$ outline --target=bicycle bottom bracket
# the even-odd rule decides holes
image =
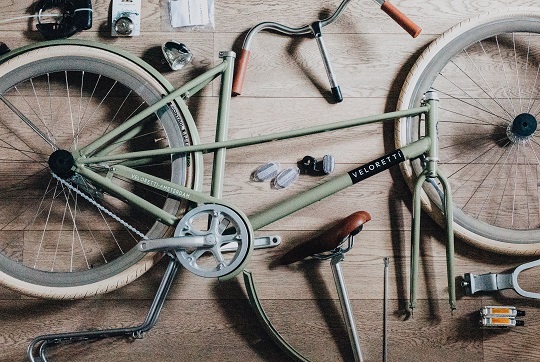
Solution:
[[[192,273],[204,277],[220,277],[233,276],[242,270],[242,266],[247,259],[252,248],[252,233],[247,225],[247,221],[233,209],[223,205],[211,204],[206,204],[194,208],[184,215],[179,222],[174,233],[175,237],[189,236],[198,237],[204,240],[205,246],[175,250],[176,257],[183,266]],[[224,249],[228,246],[234,246],[230,253]]]
[[[75,163],[73,156],[69,151],[60,149],[53,152],[50,156],[48,162],[50,168],[52,172],[62,178],[67,178],[71,177],[75,173],[71,170]]]

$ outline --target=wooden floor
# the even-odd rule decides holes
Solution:
[[[439,227],[425,217],[422,243],[418,306],[412,316],[407,312],[410,214],[411,195],[396,168],[265,227],[258,235],[280,234],[284,243],[277,249],[255,252],[247,268],[253,272],[263,303],[272,321],[285,338],[309,359],[316,361],[349,361],[353,360],[329,263],[310,261],[289,267],[272,267],[272,262],[288,248],[356,210],[368,210],[373,217],[342,264],[366,361],[381,361],[383,341],[383,257],[390,257],[388,353],[389,361],[539,361],[540,308],[537,303],[520,298],[512,292],[476,297],[460,297],[457,310],[452,315],[448,306],[443,236]],[[412,39],[368,0],[354,0],[338,23],[325,29],[325,39],[346,100],[338,105],[328,103],[327,82],[315,41],[307,38],[289,39],[266,33],[256,38],[243,96],[232,99],[230,138],[246,136],[394,110],[401,84],[418,53],[441,32],[471,15],[516,4],[509,0],[394,0],[396,4],[425,30],[417,39]],[[225,283],[202,279],[181,270],[156,327],[140,341],[108,340],[52,349],[49,355],[52,361],[284,361],[288,358],[268,339],[249,306],[241,278]],[[218,51],[229,49],[239,50],[245,31],[260,21],[274,20],[295,26],[308,23],[338,5],[336,0],[259,1],[216,0],[214,31],[168,31],[164,0],[144,1],[142,12],[142,35],[134,38],[110,38],[109,1],[95,0],[93,28],[75,36],[109,43],[137,54],[161,71],[176,85],[216,63]],[[0,361],[25,361],[27,343],[39,334],[134,325],[142,322],[165,267],[160,265],[133,283],[113,293],[80,301],[34,300],[0,287]],[[393,126],[372,125],[353,131],[326,134],[310,138],[230,151],[224,197],[240,206],[248,215],[324,180],[303,175],[290,189],[272,190],[269,183],[250,182],[250,174],[258,165],[276,160],[285,168],[308,154],[318,157],[331,153],[337,161],[336,173],[389,152],[393,142]],[[525,260],[478,251],[458,239],[456,246],[456,277],[467,272],[481,273],[507,271]],[[481,305],[515,305],[527,311],[525,328],[507,330],[480,330],[474,318]],[[212,140],[218,85],[213,85],[190,103],[203,140]],[[185,42],[194,54],[193,64],[181,71],[169,72],[161,62],[159,45],[170,38]],[[26,20],[0,25],[0,39],[12,48],[42,40]],[[2,1],[0,20],[25,14],[31,1]],[[537,5],[536,1],[526,0],[520,5]]]

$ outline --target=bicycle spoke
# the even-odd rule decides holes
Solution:
[[[42,250],[45,238],[47,227],[49,223],[50,218],[52,209],[53,209],[54,201],[56,198],[55,194],[56,195],[58,187],[58,183],[56,183],[55,186],[51,200],[45,223],[39,244],[34,263],[33,268],[36,268],[41,251]],[[47,191],[50,186],[50,182],[49,184],[45,193],[44,194],[43,199],[44,201],[45,197],[48,193]],[[32,226],[35,222],[35,219],[32,224]],[[37,214],[36,217],[37,219]]]
[[[508,89],[511,89],[510,88],[506,71],[506,68],[504,62],[502,58],[502,53],[499,41],[499,37],[495,35],[495,39],[497,47],[499,58],[503,73],[506,86],[503,89],[507,99],[512,108],[514,114],[509,116],[512,118],[518,115],[517,114],[517,113],[513,103],[510,98],[508,94]]]
[[[540,72],[540,63],[537,68],[536,73],[532,87],[531,95],[529,99],[529,105],[527,108],[527,113],[534,114],[537,118],[538,114],[538,113],[532,111],[533,107],[537,100],[539,95],[539,90],[537,86],[539,76]]]
[[[497,118],[502,120],[506,123],[509,123],[508,119],[498,115],[487,109],[481,104],[478,106],[471,103],[466,99],[460,98],[437,88],[433,88],[434,90],[435,91],[444,96],[446,96],[463,104],[490,115],[497,117]],[[487,120],[482,121],[487,125],[497,125],[497,123],[490,122]]]
[[[515,162],[514,166],[515,170],[514,174],[513,187],[512,207],[511,220],[511,226],[514,226],[514,220],[515,212],[516,200],[517,186],[518,166],[518,161],[520,150],[520,145],[518,142],[517,146]]]
[[[116,112],[110,121],[105,129],[103,134],[107,133],[111,126],[113,125],[124,106],[131,95],[133,91],[131,88],[122,101]],[[144,105],[144,103],[141,103],[132,114],[133,115],[140,107]],[[128,116],[128,118],[126,120],[130,118]]]
[[[501,166],[499,167],[499,171],[497,175],[494,179],[494,182],[491,190],[487,197],[485,199],[483,204],[482,205],[481,212],[487,204],[490,198],[492,192],[497,182],[497,181],[501,179],[500,176],[506,165],[508,165],[508,160],[515,146],[514,144],[511,144],[509,148],[505,159]],[[500,207],[508,182],[509,177],[503,177],[502,180],[505,180],[504,185],[500,198],[497,203]],[[496,213],[495,211],[495,222],[496,222],[498,214],[499,209],[498,208]]]
[[[117,82],[115,81],[112,86],[108,89],[107,93],[104,96],[100,101],[100,102],[94,109],[90,115],[86,120],[83,120],[83,124],[81,128],[79,133],[82,132],[87,125],[93,118],[96,114],[97,111],[101,108],[105,101],[112,91],[115,86],[116,86]]]
[[[99,84],[102,77],[100,73],[94,85],[86,103],[85,108],[81,116],[81,120],[84,120],[86,115],[86,113],[90,105],[93,100],[95,94]]]
[[[36,102],[38,106],[39,114],[38,113],[28,100],[20,91],[18,87],[14,87],[14,89],[17,94],[25,103],[32,112],[40,122],[43,126],[46,132],[47,136],[48,137],[52,140],[53,140],[53,136],[45,122],[38,99],[37,93],[35,89],[34,83],[32,78],[31,77],[29,81],[35,98],[36,98]]]
[[[462,203],[462,209],[466,209],[470,202],[477,196],[477,192],[481,189],[485,182],[489,180],[487,177],[484,177],[478,185],[470,194],[465,203]],[[486,175],[490,175],[493,171],[497,165],[497,162],[493,162],[493,163],[486,162],[482,167],[486,166],[491,165],[491,168],[487,170],[487,171]],[[497,161],[500,160],[504,154],[503,152]],[[459,189],[459,186],[455,191],[456,192],[456,194]],[[483,209],[481,209],[478,215],[480,215],[482,210]],[[490,159],[494,159],[495,155]],[[479,174],[481,170],[478,170]],[[470,176],[472,177],[474,174]]]
[[[512,41],[514,54],[514,58],[515,66],[517,87],[519,103],[520,103],[520,112],[518,113],[523,113],[522,93],[520,81],[519,70],[517,55],[516,44],[515,37],[515,33],[512,33]],[[527,52],[527,56],[528,58],[528,54]]]
[[[445,74],[440,73],[441,77],[449,82],[454,85],[457,89],[463,93],[468,97],[467,99],[460,97],[455,96],[451,94],[440,89],[434,88],[435,91],[444,96],[446,96],[463,103],[469,106],[496,117],[508,122],[508,119],[502,116],[498,115],[492,111],[488,109],[486,105],[482,104],[478,98],[472,96],[466,91],[449,78],[444,75]],[[511,117],[501,104],[484,90],[480,85],[473,80],[473,78],[460,68],[457,64],[453,63],[459,70],[478,86],[479,89],[489,97],[487,98],[494,102],[506,113]],[[471,101],[478,104],[476,105],[470,102]]]
[[[497,104],[500,108],[502,110],[511,118],[513,117],[500,102],[495,95],[495,92],[479,69],[478,66],[471,57],[469,53],[465,49],[464,51],[468,59],[473,65],[476,71],[480,77],[482,81],[486,85],[489,92],[477,82],[471,76],[465,72],[458,66],[458,69],[463,72],[463,74],[467,76],[469,80],[470,80],[487,96]],[[487,54],[483,45],[482,42],[479,42],[480,46],[481,46],[483,51]]]
[[[438,123],[443,123],[462,124],[471,125],[488,126],[506,129],[506,125],[501,125],[494,123],[490,123],[477,117],[474,117],[470,115],[460,112],[442,107],[439,107],[440,110],[454,114],[470,120],[476,121],[477,122],[463,121],[455,121],[457,120],[448,121],[441,119]],[[505,120],[502,117],[501,119]]]
[[[81,128],[81,120],[82,104],[83,100],[84,78],[85,74],[83,70],[80,75],[80,82],[78,100],[77,118],[76,123],[75,134],[74,138],[77,145],[78,145],[79,141],[79,137]]]
[[[29,119],[21,112],[10,102],[2,95],[0,95],[0,100],[9,108],[25,123],[41,138],[47,143],[48,143],[54,151],[59,148],[54,144],[55,143],[51,140],[36,127],[33,122]]]

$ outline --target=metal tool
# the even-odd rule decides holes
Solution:
[[[478,275],[470,273],[465,273],[462,285],[465,289],[465,295],[471,295],[480,292],[488,292],[507,289],[512,289],[522,296],[535,299],[540,299],[540,293],[526,291],[521,288],[518,283],[518,275],[525,270],[538,266],[540,266],[540,259],[535,261],[529,262],[516,267],[512,273],[499,274],[493,273],[489,273]]]

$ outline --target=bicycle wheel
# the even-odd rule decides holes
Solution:
[[[171,88],[168,82],[139,59],[122,52],[91,43],[66,41],[39,45],[10,53],[0,63],[0,147],[2,151],[0,164],[0,281],[9,287],[30,295],[48,298],[80,298],[113,290],[126,284],[141,275],[158,260],[160,255],[139,253],[134,247],[142,237],[157,238],[168,234],[171,229],[128,203],[93,186],[91,182],[76,174],[61,182],[53,176],[47,162],[55,149],[72,151],[79,149],[161,98]],[[185,103],[174,102],[146,118],[143,124],[129,131],[129,137],[119,138],[106,148],[110,152],[136,151],[167,147],[179,147],[197,141],[197,134]],[[131,161],[130,166],[190,187],[198,182],[194,164],[193,155]],[[113,176],[113,181],[172,214],[182,213],[187,205],[167,194],[131,181]],[[92,165],[92,171],[105,175],[112,164]]]
[[[510,254],[540,254],[540,201],[539,194],[540,146],[536,129],[540,106],[540,9],[522,9],[506,9],[479,16],[460,23],[442,35],[427,48],[410,71],[399,98],[399,108],[404,109],[419,105],[424,93],[431,88],[438,92],[440,109],[439,137],[440,147],[440,171],[450,179],[454,205],[454,222],[456,234],[476,246],[496,252]],[[399,119],[396,123],[396,143],[399,148],[421,137],[422,119]],[[442,221],[440,194],[442,187],[435,183],[424,185],[423,208],[438,222]],[[410,186],[421,169],[421,159],[402,166],[402,173]]]

